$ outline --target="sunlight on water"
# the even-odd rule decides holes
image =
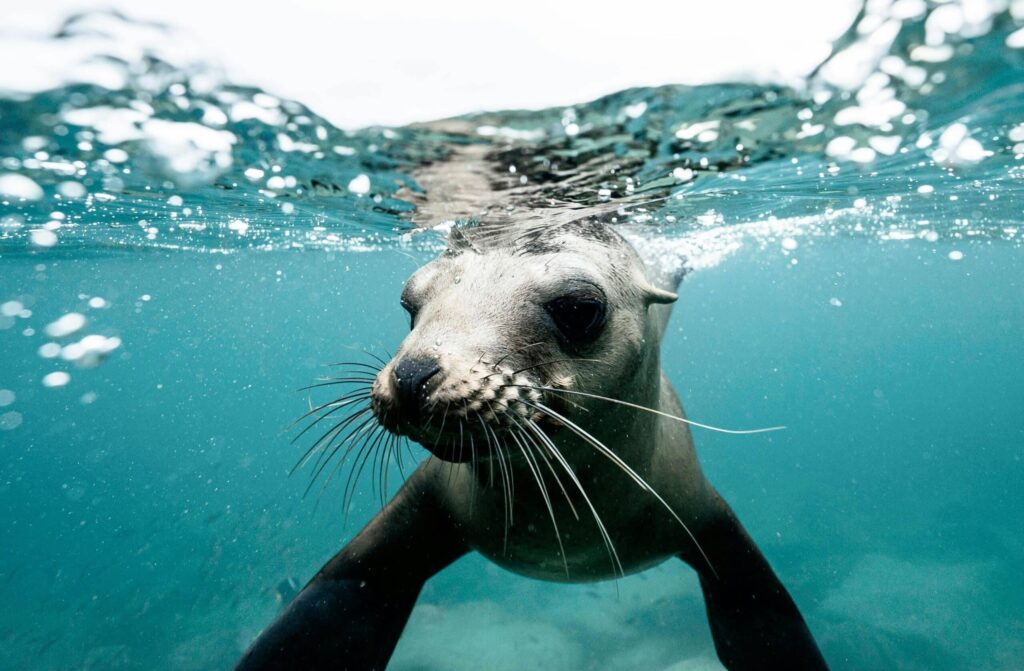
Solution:
[[[793,586],[835,669],[1016,669],[1024,659],[1016,570],[1024,548],[1002,521],[1019,518],[1022,430],[1019,414],[1024,159],[1024,2],[871,1],[804,86],[729,84],[632,89],[562,109],[488,112],[395,128],[340,131],[300,103],[226,81],[213,64],[191,62],[181,32],[108,13],[78,14],[33,50],[53,57],[28,75],[5,75],[0,111],[0,443],[6,456],[0,479],[5,545],[0,574],[5,603],[25,604],[0,618],[0,667],[21,668],[224,668],[352,529],[298,499],[305,484],[284,479],[295,455],[279,432],[311,401],[285,397],[343,350],[392,348],[405,328],[396,301],[404,277],[442,247],[445,231],[477,221],[557,223],[590,216],[617,225],[651,263],[690,271],[664,361],[695,418],[796,426],[788,436],[737,445],[700,435],[701,457]],[[473,560],[430,585],[390,669],[533,668],[715,669],[694,584],[673,568],[623,581],[621,590],[574,591],[515,580]],[[373,514],[375,499],[364,486],[349,512],[357,522]],[[454,645],[470,645],[475,665],[460,666],[445,656]],[[486,626],[470,643],[456,634]],[[69,559],[66,546],[89,548]]]

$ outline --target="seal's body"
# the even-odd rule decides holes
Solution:
[[[413,327],[394,357],[376,374],[371,391],[371,413],[386,431],[412,439],[432,452],[379,515],[319,573],[242,658],[238,669],[384,669],[424,581],[470,549],[517,573],[545,580],[590,581],[619,577],[679,556],[699,573],[717,651],[727,669],[825,669],[825,664],[796,606],[731,511],[702,474],[677,396],[659,367],[659,347],[677,279],[651,280],[640,258],[622,238],[601,223],[577,223],[528,229],[454,229],[446,252],[410,277],[402,297]]]

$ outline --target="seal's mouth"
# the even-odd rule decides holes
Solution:
[[[488,459],[500,448],[517,453],[519,441],[539,441],[538,431],[550,436],[561,425],[549,415],[541,410],[546,401],[543,393],[524,383],[514,385],[507,383],[495,394],[484,392],[467,398],[450,400],[444,403],[435,403],[411,418],[391,411],[383,404],[371,402],[377,421],[391,434],[405,438],[420,445],[439,459],[456,463]]]
[[[441,460],[460,463],[491,458],[497,451],[515,455],[535,443],[541,443],[561,425],[546,409],[556,405],[561,409],[565,401],[557,395],[546,393],[535,366],[525,371],[506,366],[481,364],[480,360],[461,367],[457,361],[443,365],[435,360],[401,358],[390,363],[375,377],[371,397],[371,408],[379,424],[389,433],[417,443]]]
[[[400,420],[392,425],[384,425],[388,431],[418,444],[443,461],[462,463],[486,460],[495,457],[498,451],[502,450],[511,455],[518,454],[525,445],[534,445],[541,439],[537,432],[549,437],[556,434],[563,425],[549,415],[534,409],[527,409],[519,412],[509,411],[491,416],[487,414],[434,418],[425,423],[413,424]]]
[[[552,437],[572,422],[573,404],[556,391],[570,387],[569,380],[538,369],[537,365],[519,370],[476,362],[471,367],[439,366],[434,362],[420,361],[400,372],[410,377],[401,385],[395,374],[396,363],[379,360],[336,364],[338,372],[302,389],[331,392],[330,400],[315,405],[310,398],[309,410],[292,425],[301,427],[291,442],[304,441],[308,446],[291,471],[310,465],[312,470],[307,492],[319,481],[325,489],[336,477],[345,481],[345,506],[349,506],[361,473],[376,473],[376,486],[382,494],[387,490],[388,473],[393,462],[401,470],[406,441],[416,442],[438,459],[453,463],[497,464],[496,471],[514,459],[543,460],[558,452]],[[410,408],[410,398],[417,401],[415,408]]]

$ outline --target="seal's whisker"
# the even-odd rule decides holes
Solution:
[[[550,461],[542,448],[530,434],[525,432],[522,424],[518,418],[514,418],[513,421],[520,430],[523,439],[528,439],[531,444],[537,450],[535,454],[540,456],[545,463],[559,487],[575,519],[580,520],[579,515],[566,489]]]
[[[504,504],[504,515],[503,554],[508,556],[508,544],[510,528],[513,524],[512,501],[512,491],[510,482],[508,469],[505,463],[502,446],[498,436],[491,431],[494,438],[494,446],[498,459],[501,482]]]
[[[508,470],[510,477],[508,484],[510,492],[510,502],[511,504],[511,499],[514,495],[514,473],[511,467],[511,460],[507,459],[508,466]],[[494,437],[496,443],[504,444],[499,438],[492,427],[488,424],[488,428]],[[492,403],[488,401],[487,405],[493,415],[497,418],[498,414],[495,411]],[[499,451],[499,459],[501,456],[501,451]]]
[[[317,417],[296,436],[292,439],[292,443],[296,442],[305,432],[338,410],[361,400],[366,400],[370,398],[369,392],[362,390],[358,390],[344,395],[317,407],[313,408],[291,423],[285,430],[290,429],[305,419],[318,412],[326,410],[327,411]]]
[[[403,462],[403,449],[405,446],[405,441],[401,436],[395,435],[395,447],[394,452],[396,464],[399,470],[399,472],[403,480],[406,478]]]
[[[441,423],[440,428],[434,440],[434,446],[436,447],[443,433],[445,425],[450,409],[451,402],[450,400],[446,402],[445,410],[442,414],[442,419]]]
[[[292,474],[307,463],[312,456],[321,448],[324,440],[328,435],[332,434],[336,431],[343,431],[346,426],[371,410],[369,406],[354,412],[337,423],[326,432],[316,441],[312,444],[292,468],[289,474]]]
[[[368,456],[376,451],[375,449],[386,433],[382,427],[378,426],[373,428],[362,442],[358,446],[356,461],[359,462],[359,457],[364,454]],[[346,515],[346,519],[352,504],[352,499],[349,494],[350,488],[353,494],[362,470],[360,467],[358,472],[353,469],[349,470],[342,500],[342,505]],[[318,498],[326,491],[330,483],[348,460],[349,455],[357,448],[357,444],[353,443],[346,450],[334,467],[322,486]],[[362,462],[364,466],[366,458],[364,457]]]
[[[509,357],[516,354],[520,354],[531,348],[544,344],[544,341],[538,341],[530,344],[516,350],[511,350],[502,356],[492,364],[488,364],[493,368],[495,368],[505,361]]]
[[[461,418],[459,418],[459,462],[462,463],[464,454],[463,450],[464,446],[464,436],[463,434],[464,430],[463,426],[463,422]]]
[[[477,413],[478,418],[488,439],[488,444],[491,453],[497,457],[499,474],[501,485],[504,509],[504,546],[503,553],[507,552],[507,544],[509,528],[512,523],[512,510],[511,487],[500,441],[490,425]],[[489,462],[491,470],[491,476],[493,480],[493,464],[495,460],[491,458]]]
[[[361,397],[370,398],[370,391],[368,387],[364,387],[346,392],[340,396],[332,399],[313,408],[311,401],[309,411],[305,413],[290,424],[288,429],[310,416],[339,402],[347,400],[349,398]]]
[[[385,431],[386,438],[380,450],[381,454],[380,465],[380,469],[378,477],[378,484],[379,488],[381,509],[386,505],[386,500],[388,489],[388,478],[395,435]]]
[[[520,450],[537,484],[551,520],[563,562],[566,578],[570,580],[570,575],[567,558],[552,504],[548,491],[535,456],[524,441],[520,441],[520,435],[524,433],[522,428],[517,426],[515,431],[510,431],[509,434]]]
[[[390,471],[391,465],[393,460],[397,463],[396,457],[399,439],[396,435],[387,432],[388,436],[385,448],[385,455],[382,470],[383,475],[382,480],[382,490],[383,494],[382,503],[382,508],[386,505],[387,499],[387,492],[389,491]],[[398,469],[402,474],[402,468]]]
[[[784,425],[744,430],[723,428],[698,422],[650,408],[625,401],[586,392],[542,386],[509,384],[504,386],[513,386],[530,388],[535,390],[566,394],[572,394],[609,402],[644,411],[692,426],[722,433],[737,435],[747,435],[777,431],[787,429]]]
[[[350,378],[322,378],[324,381],[302,387],[296,390],[298,392],[319,388],[344,384],[353,384],[368,385],[374,382],[373,378],[352,377]]]
[[[597,359],[575,358],[559,358],[545,361],[528,366],[511,372],[510,374],[514,376],[524,372],[545,366],[557,363],[569,363],[583,361],[589,362],[604,363],[603,361]],[[502,371],[496,371],[482,378],[487,379],[497,374],[502,374]],[[511,385],[502,385],[506,387]]]
[[[591,512],[610,557],[613,570],[620,575],[626,575],[610,535],[607,530],[596,509],[590,500],[577,476],[554,443],[532,419],[526,418],[526,425],[542,443],[546,446],[550,453],[562,467],[580,493]]]
[[[333,362],[326,365],[329,367],[347,367],[349,366],[363,368],[375,372],[380,372],[383,368],[383,366],[377,366],[377,365],[364,362],[348,361],[342,361],[340,362]]]
[[[510,450],[504,433],[498,438],[500,443],[499,450],[499,457],[504,459],[506,465],[509,506],[509,527],[514,526],[515,520],[514,512],[515,494],[515,474],[512,461],[512,454]],[[508,530],[506,530],[506,538],[508,535]]]
[[[492,428],[491,431],[494,436],[500,465],[504,464],[503,484],[507,492],[508,506],[508,518],[505,533],[507,546],[507,540],[509,528],[514,525],[514,506],[515,490],[514,473],[507,445],[501,436],[497,435]]]
[[[555,411],[542,404],[523,400],[523,403],[561,422],[568,428],[594,447],[602,454],[611,460],[617,467],[645,490],[651,489],[644,480],[613,451],[573,422]]]
[[[339,440],[346,427],[344,427],[333,433],[320,450],[313,467],[314,472],[311,478],[311,484],[316,480],[337,452],[346,444],[351,442],[355,439],[374,428],[375,417],[371,416],[364,419],[350,432]]]
[[[338,422],[330,429],[314,442],[309,451],[311,452],[315,451],[319,452],[316,463],[318,464],[325,451],[329,449],[332,442],[344,433],[345,430],[356,421],[362,418],[364,423],[373,420],[372,415],[369,417],[363,417],[373,411],[368,405],[364,407],[351,413],[343,419]]]
[[[345,451],[331,470],[324,482],[317,496],[318,503],[335,476],[346,462],[349,455],[356,445],[354,443],[348,446]],[[361,444],[366,445],[370,440],[379,439],[380,434],[377,427],[371,429],[369,434]],[[332,454],[336,453],[347,440],[347,438],[340,442]],[[324,468],[330,463],[331,457],[324,462]],[[343,506],[347,516],[348,506]]]
[[[471,468],[473,473],[478,473],[478,461],[474,438],[472,433],[469,434],[471,457]],[[476,480],[475,479],[471,479],[474,484],[474,490],[470,497],[470,517],[472,518],[474,510],[476,495],[475,486]]]
[[[522,402],[548,414],[558,420],[575,433],[593,446],[602,454],[609,459],[640,486],[651,494],[673,517],[681,526],[693,542],[711,571],[718,578],[717,572],[695,536],[671,506],[633,469],[620,458],[617,454],[572,421],[542,404],[534,404],[527,401]]]
[[[452,479],[455,470],[456,462],[449,462],[450,464],[448,474],[447,482],[450,487]],[[454,451],[455,444],[453,437],[449,446]],[[461,463],[461,444],[460,447],[460,456],[459,463]],[[460,424],[460,439],[461,437],[461,420],[459,420]],[[437,444],[435,440],[435,448]]]
[[[381,489],[381,470],[383,458],[385,451],[383,445],[371,447],[366,459],[372,459],[371,473],[374,475],[371,481],[371,492],[375,492],[378,494],[380,503],[382,509],[384,504],[384,495]],[[386,432],[381,434],[380,440],[385,444],[388,436]]]
[[[311,446],[307,453],[311,452],[316,449],[325,438],[329,434],[336,428],[355,416],[361,415],[371,410],[371,406],[367,403],[361,408],[349,408],[352,412],[319,437]],[[303,435],[337,410],[343,409],[362,400],[365,404],[366,399],[357,398],[349,401],[345,401],[344,405],[340,405],[330,411],[325,413],[306,427],[291,441],[293,444]]]
[[[386,503],[386,498],[388,479],[388,470],[387,468],[390,463],[391,450],[393,443],[393,434],[385,432],[384,441],[379,451],[382,453],[380,469],[378,473],[378,486],[380,493],[381,510]]]
[[[357,452],[355,459],[356,464],[354,470],[350,470],[343,497],[343,505],[347,511],[351,506],[359,479],[366,465],[370,458],[375,452],[376,446],[386,432],[380,424],[374,428],[371,438],[367,438]],[[341,462],[338,463],[340,468]]]
[[[486,441],[488,452],[493,452],[493,448],[490,436],[487,430],[487,426],[478,411],[474,411],[477,418],[478,422],[483,428],[484,437]],[[489,488],[494,486],[494,460],[489,458],[488,463],[489,472],[488,483]]]
[[[356,445],[353,441],[360,436],[368,432],[372,433],[375,429],[375,420],[372,416],[359,424],[357,428],[340,440],[335,443],[338,433],[333,436],[327,446],[323,449],[314,465],[314,472],[303,496],[307,495],[338,451],[347,444],[351,444],[339,462],[343,462],[352,448]]]

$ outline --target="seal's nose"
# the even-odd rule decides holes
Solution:
[[[431,357],[406,357],[399,361],[393,370],[395,378],[400,412],[410,422],[418,421],[425,390],[430,379],[441,370],[440,362]]]

